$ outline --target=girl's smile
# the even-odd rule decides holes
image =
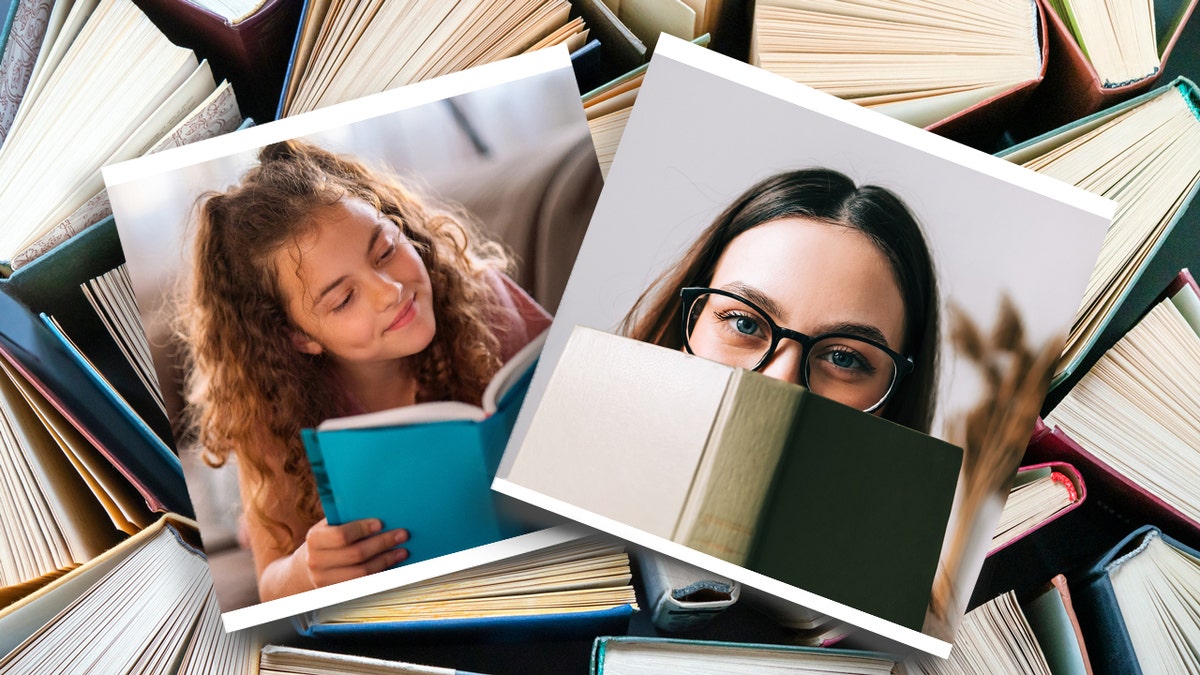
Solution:
[[[415,296],[407,301],[393,320],[385,332],[397,330],[403,328],[409,324],[417,314],[416,301]]]

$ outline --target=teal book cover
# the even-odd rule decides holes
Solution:
[[[407,563],[426,560],[506,539],[530,531],[502,513],[490,488],[498,464],[529,385],[536,361],[522,356],[536,357],[536,349],[518,354],[496,377],[515,376],[496,399],[494,413],[485,407],[432,403],[402,409],[409,422],[376,426],[304,429],[302,435],[327,519],[332,525],[370,517],[382,520],[384,530],[403,527],[409,531]],[[364,424],[373,424],[378,415],[360,416]],[[459,413],[470,415],[453,419],[446,418]]]

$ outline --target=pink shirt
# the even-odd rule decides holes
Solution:
[[[500,344],[502,361],[506,362],[518,351],[546,329],[551,324],[551,316],[521,288],[507,276],[497,271],[488,275],[488,280],[495,294],[501,310],[492,320]]]

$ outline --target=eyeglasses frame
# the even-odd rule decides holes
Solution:
[[[861,341],[878,348],[892,358],[895,368],[892,380],[887,391],[879,401],[863,412],[873,412],[887,403],[900,381],[915,369],[915,364],[911,356],[905,356],[876,341],[853,333],[835,332],[811,336],[778,325],[770,315],[748,299],[734,292],[706,287],[685,287],[680,289],[682,312],[681,336],[684,349],[689,354],[695,355],[689,343],[689,321],[692,308],[699,296],[711,294],[724,296],[745,304],[766,320],[771,329],[771,343],[768,349],[751,370],[757,372],[772,360],[781,339],[790,339],[801,345],[800,374],[804,387],[809,388],[807,364],[811,346],[824,339],[842,337]]]

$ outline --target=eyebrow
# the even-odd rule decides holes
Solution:
[[[348,278],[348,275],[342,275],[325,286],[314,298],[314,305],[319,304],[328,294],[334,290]],[[375,229],[369,241],[365,254],[369,257],[376,244],[383,232],[383,224],[377,222]]]
[[[780,316],[784,313],[774,300],[763,292],[755,287],[740,281],[734,281],[723,286],[721,289],[739,294],[767,312],[772,318]]]
[[[848,322],[839,323],[822,326],[816,333],[817,335],[830,333],[843,333],[871,340],[891,348],[886,338],[879,329],[871,325]]]
[[[810,335],[815,336],[831,333],[843,333],[874,341],[892,348],[882,331],[877,327],[872,325],[852,322],[836,322],[815,327]],[[736,281],[724,285],[721,289],[734,292],[746,298],[766,312],[773,320],[783,314],[780,307],[770,296],[753,286],[740,281]]]

